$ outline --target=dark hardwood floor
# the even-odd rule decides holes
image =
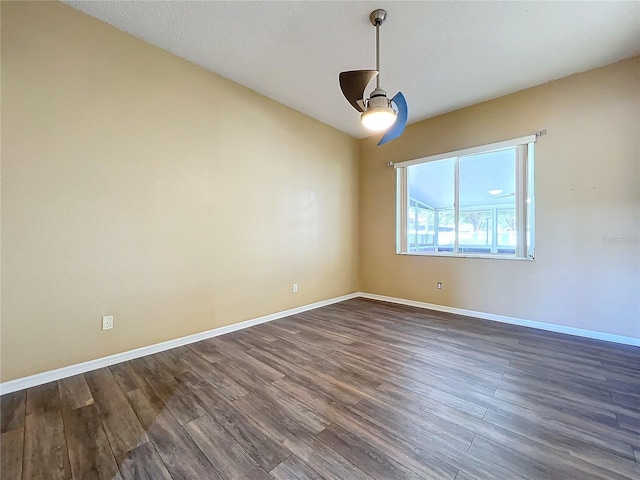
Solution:
[[[2,396],[1,477],[8,480],[21,479],[372,479],[550,479],[640,479],[640,349],[363,299],[356,299],[8,395]]]

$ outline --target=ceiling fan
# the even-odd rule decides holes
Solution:
[[[388,99],[386,92],[380,86],[380,64],[379,29],[386,19],[386,11],[382,9],[377,9],[371,12],[369,19],[376,30],[376,70],[359,70],[340,72],[339,77],[340,87],[345,97],[353,107],[361,113],[361,120],[364,126],[373,131],[386,131],[377,145],[382,145],[399,137],[403,132],[407,124],[408,112],[406,101],[402,93],[398,92],[392,99]],[[365,90],[367,85],[376,77],[376,87],[371,93],[369,98],[365,98]]]

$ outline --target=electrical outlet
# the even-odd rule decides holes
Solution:
[[[443,283],[441,282],[437,282],[436,287],[437,285],[437,289],[442,289],[443,287]]]
[[[293,284],[293,293],[297,293],[298,291],[298,284]]]
[[[102,330],[105,330],[112,329],[114,325],[114,321],[113,316],[106,316],[102,317]]]

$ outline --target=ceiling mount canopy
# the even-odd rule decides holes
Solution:
[[[386,21],[387,13],[384,9],[376,9],[370,13],[370,21],[376,30],[376,70],[359,70],[340,72],[339,77],[340,87],[345,97],[354,108],[361,113],[362,124],[368,129],[374,131],[386,131],[377,145],[381,145],[397,138],[402,134],[406,126],[408,115],[406,100],[400,91],[393,98],[389,99],[385,91],[380,86],[380,26]],[[367,99],[365,95],[365,91],[368,85],[376,77],[376,86]]]

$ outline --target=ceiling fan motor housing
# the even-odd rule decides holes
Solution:
[[[395,123],[397,116],[397,112],[391,107],[391,102],[387,97],[385,91],[378,87],[372,92],[366,106],[366,110],[361,115],[361,121],[365,127],[373,131],[380,131],[385,130]]]
[[[386,97],[386,91],[378,87],[372,91],[372,92],[368,101],[367,109],[374,108],[391,108],[391,104],[390,100]]]

